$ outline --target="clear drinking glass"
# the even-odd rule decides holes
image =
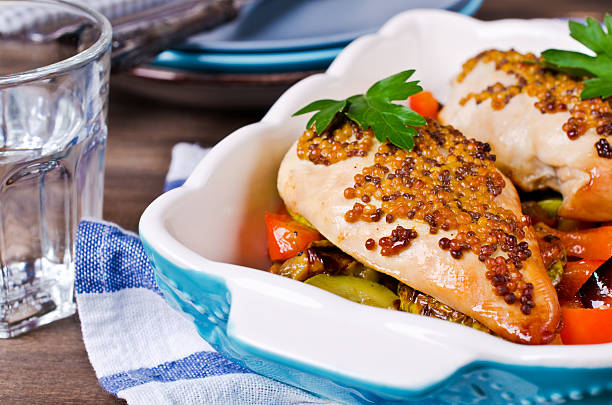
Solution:
[[[102,217],[104,160],[110,52],[112,30],[110,24],[101,14],[84,6],[61,0],[0,1],[0,314],[0,337],[12,337],[35,327],[75,313],[74,290],[74,238],[77,225],[82,217]]]

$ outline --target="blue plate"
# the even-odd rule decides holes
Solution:
[[[193,71],[235,73],[286,72],[325,69],[345,45],[359,36],[374,32],[391,17],[403,11],[414,8],[437,8],[455,11],[468,15],[475,13],[481,5],[482,0],[353,0],[262,0],[247,4],[237,19],[214,30],[194,36],[185,43],[173,49],[162,53],[152,62],[156,66]]]
[[[175,50],[165,51],[156,58],[152,65],[185,70],[221,73],[258,73],[291,72],[326,69],[343,48],[338,46],[337,48],[329,48],[299,51],[295,52],[269,53],[265,54],[259,53],[248,54],[244,53],[237,54],[217,53],[194,53]]]
[[[385,22],[393,16],[408,9],[421,8],[435,8],[460,11],[473,1],[467,0],[289,0],[259,0],[247,4],[236,19],[213,30],[194,36],[176,49],[180,50],[226,52],[238,53],[294,51],[304,49],[330,47],[346,44],[359,36],[374,32]]]

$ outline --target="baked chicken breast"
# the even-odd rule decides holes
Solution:
[[[400,149],[389,143],[379,143],[370,130],[365,131],[349,120],[333,123],[323,134],[317,134],[313,128],[306,131],[287,153],[279,169],[278,190],[288,209],[306,219],[329,241],[363,264],[388,275],[479,321],[495,333],[511,341],[530,344],[548,344],[559,330],[560,314],[557,296],[544,267],[528,217],[522,215],[518,196],[512,184],[497,170],[488,144],[465,138],[459,131],[431,120],[424,127],[419,127],[413,151]]]
[[[495,151],[498,168],[520,188],[529,191],[551,188],[563,194],[563,202],[559,211],[559,216],[586,221],[612,221],[612,148],[609,143],[612,139],[612,101],[599,98],[580,100],[580,94],[585,84],[564,74],[550,71],[535,63],[538,59],[535,55],[509,51],[488,50],[467,61],[463,66],[463,70],[453,82],[448,100],[440,114],[440,121],[455,127],[467,136],[490,144]]]

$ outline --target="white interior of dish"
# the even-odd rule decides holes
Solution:
[[[360,38],[343,51],[326,73],[309,77],[289,89],[275,104],[261,122],[242,128],[229,136],[212,150],[182,188],[164,195],[153,203],[141,220],[141,233],[153,247],[177,264],[219,275],[226,280],[232,293],[231,332],[235,338],[281,357],[389,385],[415,389],[437,381],[474,359],[530,365],[601,367],[612,363],[612,349],[609,344],[593,347],[529,347],[512,344],[467,328],[421,317],[360,306],[298,282],[245,268],[265,269],[269,265],[263,218],[265,212],[275,210],[280,203],[276,188],[276,174],[283,155],[304,129],[308,117],[291,117],[292,113],[313,100],[324,98],[344,98],[364,91],[375,81],[405,69],[417,69],[414,78],[444,102],[451,78],[460,71],[462,63],[484,49],[492,48],[539,52],[550,47],[581,50],[579,44],[567,35],[567,23],[562,21],[536,20],[531,21],[509,20],[486,23],[448,12],[421,10],[405,12],[388,22],[378,34]],[[342,346],[329,344],[330,340],[343,344],[360,335],[366,342],[374,342],[395,357],[394,363],[360,349],[359,356]],[[430,364],[406,381],[402,357],[411,362],[421,358]]]

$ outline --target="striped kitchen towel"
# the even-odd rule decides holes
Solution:
[[[297,389],[256,374],[233,363],[219,354],[199,336],[194,325],[167,305],[157,285],[150,265],[138,236],[111,223],[96,221],[84,221],[79,225],[76,248],[76,296],[85,347],[100,384],[105,390],[134,404],[329,404],[329,402]],[[167,186],[180,184],[206,152],[200,147],[182,144],[173,149],[171,169],[168,175]]]

